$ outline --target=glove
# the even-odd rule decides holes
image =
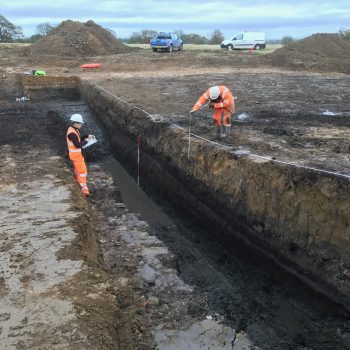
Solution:
[[[193,109],[188,113],[192,114],[196,111]]]

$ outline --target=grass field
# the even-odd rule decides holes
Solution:
[[[31,44],[29,43],[0,43],[0,48],[3,47],[21,47],[28,46]]]
[[[184,44],[184,49],[187,50],[195,50],[203,51],[205,50],[216,51],[223,50],[218,46],[220,45],[205,45],[207,44],[200,45],[188,44]],[[267,45],[266,50],[256,51],[258,53],[265,54],[270,53],[279,48],[283,46],[284,45],[278,44],[270,44],[272,45]],[[144,49],[150,49],[150,48],[149,44],[126,44],[131,47],[136,47]]]
[[[218,51],[223,50],[218,46],[220,45],[208,45],[204,44],[200,45],[190,44],[184,44],[184,49],[187,50],[208,51]],[[257,51],[255,51],[255,53],[260,54],[266,54],[270,53],[283,46],[284,45],[278,44],[268,44],[265,50]],[[0,51],[2,49],[1,48],[22,47],[31,45],[28,43],[0,43]],[[140,48],[149,50],[150,48],[149,44],[126,44],[127,46]]]

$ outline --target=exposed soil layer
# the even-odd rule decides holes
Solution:
[[[44,94],[38,89],[44,80],[31,80],[30,99],[43,98],[38,104],[32,101],[15,103],[15,99],[23,95],[17,80],[10,79],[13,73],[21,74],[32,68],[43,68],[50,74],[76,74],[96,82],[112,93],[147,110],[158,126],[171,122],[188,130],[189,122],[188,112],[198,97],[208,86],[221,83],[228,86],[236,97],[238,120],[234,121],[231,140],[214,140],[231,150],[237,159],[254,154],[268,157],[257,174],[256,167],[250,171],[250,179],[277,174],[277,161],[285,161],[349,175],[348,141],[349,93],[349,77],[345,75],[282,72],[281,68],[266,68],[269,61],[256,55],[242,52],[181,52],[170,55],[146,51],[115,55],[93,57],[103,63],[101,71],[81,72],[78,67],[82,61],[73,57],[63,59],[52,56],[29,58],[25,56],[22,48],[6,48],[0,50],[0,73],[1,131],[3,162],[0,175],[4,185],[14,179],[19,193],[0,192],[6,203],[14,203],[18,210],[27,210],[19,202],[28,203],[28,194],[37,198],[37,202],[30,198],[30,210],[46,203],[45,189],[35,181],[48,173],[55,194],[57,186],[61,196],[70,190],[75,195],[67,199],[76,214],[85,216],[86,203],[75,201],[76,192],[70,171],[64,172],[68,165],[57,158],[43,163],[36,136],[27,137],[38,129],[50,150],[43,152],[50,157],[64,157],[64,134],[60,135],[61,149],[57,149],[57,130],[65,129],[59,119],[68,120],[70,112],[79,111],[89,115],[76,90],[76,80],[57,79],[57,88],[51,88],[49,83]],[[206,345],[205,340],[192,334],[212,334],[215,339],[224,334],[228,337],[215,346],[219,350],[227,339],[236,339],[235,348],[278,349],[346,349],[350,347],[349,318],[331,315],[333,307],[327,308],[315,297],[302,297],[299,289],[264,276],[254,264],[245,267],[212,238],[217,234],[217,226],[209,232],[186,232],[187,239],[179,239],[186,229],[174,230],[171,224],[161,225],[154,231],[162,242],[153,238],[151,228],[125,207],[118,190],[113,187],[110,177],[97,165],[91,169],[93,189],[97,195],[95,203],[90,203],[90,218],[101,249],[97,255],[91,237],[86,238],[86,228],[73,226],[79,243],[60,252],[59,258],[79,258],[88,273],[74,276],[73,280],[60,285],[56,280],[60,298],[67,298],[76,311],[71,318],[63,316],[64,329],[78,330],[64,338],[73,347],[82,338],[90,348],[151,349],[156,345],[153,336],[166,348],[185,340]],[[320,175],[309,177],[309,183],[320,184],[320,197],[310,198],[305,186],[305,198],[311,206],[321,211],[332,201],[344,200],[342,211],[345,219],[336,221],[338,210],[327,218],[309,217],[304,223],[313,222],[312,230],[323,220],[327,226],[346,226],[349,217],[347,200],[348,180],[344,180],[344,190],[336,186],[332,175],[329,180],[320,183]],[[317,274],[325,268],[327,277],[348,288],[350,276],[347,256],[342,257],[322,248],[314,266]],[[128,136],[116,133],[107,125],[112,143],[121,146],[117,152],[127,151],[123,157],[134,165],[130,166],[136,174],[136,127],[127,120],[136,108],[130,104],[128,115],[123,116]],[[194,115],[191,124],[193,132],[212,141],[210,111],[204,110]],[[176,149],[178,140],[187,145],[185,133],[163,137],[160,144],[155,139],[152,148],[168,144]],[[22,270],[12,266],[0,279],[1,297],[7,288],[5,276],[19,276]],[[52,327],[43,341],[51,348],[61,348],[52,341],[61,332]],[[88,156],[89,160],[99,159],[109,153],[98,145]],[[1,315],[2,337],[7,339],[10,323],[5,326],[9,312],[5,310]],[[53,131],[48,139],[43,129],[48,111],[55,122],[48,129]],[[331,228],[325,235],[347,249],[349,240],[340,241]],[[300,246],[292,242],[286,254],[300,254]],[[305,170],[295,180],[298,185],[302,179],[307,186],[309,171]],[[27,285],[23,284],[19,294],[11,294],[12,300],[25,296]],[[194,141],[196,152],[207,154],[207,147]],[[157,158],[158,165],[172,166],[170,158]],[[14,212],[10,229],[22,225]],[[114,104],[102,105],[101,114],[109,113]],[[215,323],[206,324],[208,316],[229,328],[221,328]],[[178,161],[187,160],[187,147],[179,154]],[[278,181],[270,182],[275,186],[283,186],[285,178],[277,176]],[[23,181],[11,169],[28,176],[29,183]],[[159,180],[160,168],[155,167],[150,174]],[[104,139],[99,127],[94,125],[91,131]],[[264,233],[264,226],[258,221],[253,229]],[[12,242],[22,244],[23,236],[14,235]],[[7,249],[5,244],[6,260],[12,259],[13,251]],[[155,288],[156,282],[166,280],[164,289]],[[289,194],[299,190],[294,184],[284,193]],[[214,164],[218,153],[214,152],[208,163]],[[188,181],[187,185],[203,189],[202,185]],[[45,330],[40,324],[33,338]],[[62,216],[71,215],[71,207],[67,207]],[[303,69],[322,71],[322,67],[307,67]],[[18,144],[12,154],[7,148],[13,144]],[[276,211],[282,206],[277,194]],[[32,169],[27,167],[27,163],[39,164]],[[296,208],[294,201],[285,212]],[[8,307],[12,302],[7,295],[5,302]],[[63,99],[55,104],[55,94]],[[174,255],[162,254],[169,248]],[[53,200],[52,212],[58,208]],[[20,340],[30,339],[22,333]],[[313,300],[316,304],[315,309],[309,305]],[[5,213],[14,209],[6,206]],[[154,257],[154,250],[162,257]],[[166,265],[159,269],[159,261]],[[270,195],[278,192],[264,191]],[[257,203],[255,193],[251,198]],[[28,152],[32,147],[37,153]],[[29,285],[41,285],[35,281]]]
[[[187,130],[166,122],[166,118],[158,115],[149,115],[89,83],[83,83],[82,87],[83,95],[109,131],[112,143],[119,155],[130,165],[136,164],[134,149],[137,135],[141,135],[145,151],[143,167],[145,177],[156,191],[169,196],[180,208],[185,201],[188,214],[195,218],[198,211],[206,218],[201,221],[209,226],[212,221],[218,228],[216,239],[247,241],[257,250],[262,250],[289,271],[293,271],[297,276],[335,300],[349,307],[349,281],[348,277],[349,251],[347,232],[349,225],[347,195],[349,191],[348,178],[295,164],[286,164],[267,156],[263,158],[228,146],[222,147],[218,144],[202,138],[192,140],[190,153],[188,149]],[[323,263],[326,255],[328,264]]]
[[[213,132],[212,112],[206,107],[192,116],[191,126],[193,133],[243,152],[266,156],[279,160],[349,174],[349,162],[350,136],[349,132],[350,102],[350,77],[346,75],[342,76],[331,76],[248,70],[240,70],[229,74],[209,73],[201,75],[186,75],[174,77],[141,77],[136,74],[130,78],[113,75],[107,78],[90,76],[108,91],[145,110],[161,121],[174,123],[187,129],[189,125],[189,112],[198,98],[210,85],[227,85],[236,98],[236,111],[232,125],[230,139],[214,140]]]
[[[331,72],[350,73],[349,68],[349,41],[336,34],[316,34],[285,46],[268,55],[244,51],[210,50],[180,51],[169,55],[165,53],[154,53],[150,50],[136,50],[121,43],[106,30],[91,21],[84,24],[68,20],[64,22],[50,34],[31,46],[7,45],[1,45],[0,56],[0,66],[12,67],[15,71],[23,73],[24,69],[44,69],[51,73],[65,73],[80,73],[79,66],[86,61],[87,56],[96,62],[102,63],[102,72],[143,72],[147,74],[157,75],[162,71],[169,77],[190,70],[195,74],[204,73],[209,70],[216,72],[230,69],[232,73],[236,68],[265,68],[309,71],[316,72]]]
[[[25,173],[25,181],[40,178],[47,173],[56,173],[60,167],[66,184],[74,179],[63,160],[65,152],[64,132],[59,138],[59,130],[64,130],[70,114],[77,111],[83,113],[86,121],[85,130],[96,134],[99,141],[98,148],[88,153],[90,176],[90,186],[95,196],[89,203],[82,202],[72,181],[69,185],[74,196],[67,198],[67,205],[74,204],[68,211],[72,215],[79,212],[80,208],[75,203],[90,207],[86,219],[95,236],[99,249],[97,255],[93,239],[86,239],[84,226],[76,226],[77,244],[69,245],[60,251],[56,265],[60,266],[68,258],[75,260],[78,256],[84,261],[82,274],[74,274],[73,279],[60,284],[53,276],[50,281],[61,297],[73,304],[72,322],[67,325],[64,342],[55,343],[59,332],[51,321],[50,332],[44,337],[38,337],[39,332],[45,330],[44,325],[38,324],[32,336],[16,335],[26,341],[28,349],[42,348],[75,349],[82,345],[87,349],[167,349],[191,346],[195,348],[225,350],[234,349],[318,349],[331,350],[348,348],[350,339],[350,331],[347,317],[336,315],[334,305],[329,305],[316,295],[303,294],[295,282],[281,279],[276,280],[251,262],[245,262],[233,254],[231,250],[218,244],[215,230],[202,231],[189,222],[179,221],[177,217],[170,218],[158,212],[150,221],[151,226],[144,221],[133,211],[141,211],[141,217],[150,218],[142,213],[153,210],[154,204],[148,200],[142,204],[136,185],[124,183],[120,171],[116,174],[115,181],[123,190],[123,194],[114,186],[107,171],[114,172],[112,165],[90,164],[102,159],[108,154],[107,141],[102,130],[81,101],[46,100],[47,96],[52,96],[53,88],[38,101],[17,102],[17,108],[28,112],[24,117],[20,114],[2,110],[1,136],[6,143],[15,144],[11,135],[19,124],[28,127],[27,135],[32,135],[26,149],[36,149],[32,143],[40,136],[56,157],[48,162],[47,156],[40,162],[31,152],[24,159],[22,149],[18,147],[15,157],[24,169],[28,164],[37,171],[37,175]],[[13,192],[11,210],[21,209],[19,202],[23,193]],[[136,207],[127,207],[124,200],[133,190]],[[29,317],[23,329],[28,330],[36,323]],[[47,221],[37,222],[41,230],[49,227]],[[39,344],[27,343],[31,336],[41,340]],[[4,310],[2,325],[9,321],[8,314]],[[35,205],[27,208],[29,217],[33,216]],[[20,305],[25,309],[30,304],[27,297]],[[20,290],[22,294],[28,291],[27,284],[22,284]],[[32,191],[40,194],[40,189],[34,182]],[[52,232],[45,239],[57,239],[57,235]],[[6,179],[9,173],[7,167],[1,178]],[[33,273],[43,265],[38,260]],[[40,143],[40,151],[36,156],[42,157],[43,147]],[[58,297],[49,288],[53,301]],[[8,287],[8,278],[3,278],[3,285]],[[47,304],[41,304],[41,312],[45,312]],[[43,295],[35,293],[33,297],[43,299]],[[41,97],[36,89],[34,100]],[[20,270],[14,270],[14,276],[20,275]],[[33,285],[29,274],[29,286]],[[49,210],[56,211],[53,204]],[[77,216],[76,224],[82,219]],[[51,196],[47,200],[54,202]],[[14,215],[14,221],[20,219]],[[15,328],[22,329],[15,323]],[[65,323],[69,318],[63,317]]]
[[[349,55],[350,51],[350,40],[346,40],[337,34],[315,34],[306,38],[289,44],[282,48],[278,49],[267,57],[274,66],[282,66],[291,69],[297,69],[317,71],[329,71],[346,73],[350,73],[350,59]]]
[[[7,84],[0,87],[2,101],[0,109],[0,147],[2,156],[0,162],[0,247],[1,251],[0,266],[0,336],[1,349],[131,349],[136,343],[145,344],[154,341],[144,333],[142,339],[132,335],[138,321],[131,306],[127,311],[117,303],[130,298],[130,284],[120,279],[118,273],[108,273],[100,254],[99,245],[100,235],[105,235],[111,227],[102,227],[101,221],[106,222],[107,218],[98,208],[96,204],[86,202],[74,182],[72,171],[65,158],[66,149],[64,133],[69,115],[75,111],[84,110],[84,106],[72,96],[70,103],[63,99],[35,102],[14,102],[13,97],[23,94],[15,80],[7,80]],[[118,192],[114,190],[108,175],[97,167],[94,172],[99,179],[98,189],[118,199]],[[109,217],[121,214],[116,211],[109,211]]]
[[[91,20],[85,23],[68,20],[63,22],[57,27],[53,29],[50,33],[42,38],[37,42],[31,45],[27,49],[27,56],[39,56],[43,57],[55,55],[57,57],[71,57],[82,56],[84,57],[124,53],[132,51],[134,50],[125,45],[117,39],[107,30],[98,25]]]

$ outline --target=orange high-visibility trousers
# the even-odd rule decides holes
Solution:
[[[72,161],[74,168],[74,175],[75,179],[79,185],[81,190],[84,195],[89,195],[89,190],[87,186],[87,168],[83,157],[79,159],[76,159],[72,160]]]
[[[215,108],[213,117],[214,125],[215,126],[219,126],[223,124],[225,126],[230,126],[231,124],[231,111],[225,108],[219,108],[221,109],[216,109]],[[223,112],[223,121],[221,121],[221,118]]]

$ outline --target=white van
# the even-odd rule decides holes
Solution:
[[[249,49],[253,48],[255,50],[266,49],[265,36],[265,32],[241,32],[243,33],[238,33],[233,36],[230,40],[224,40],[221,44],[221,48],[230,50],[235,49]]]

